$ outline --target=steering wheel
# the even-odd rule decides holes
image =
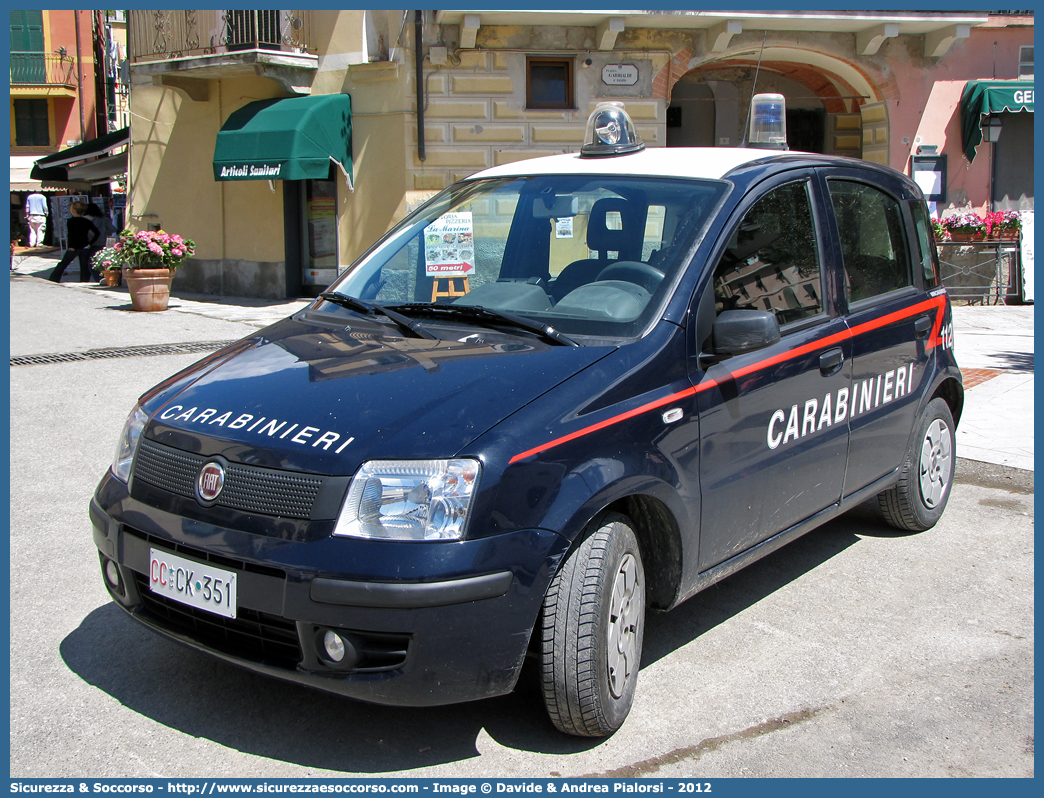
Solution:
[[[665,276],[664,272],[649,264],[638,261],[619,261],[608,266],[598,274],[597,280],[620,280],[636,284],[646,289],[651,295],[656,289]]]

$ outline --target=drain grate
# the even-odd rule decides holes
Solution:
[[[15,356],[10,357],[10,366],[48,364],[118,358],[180,354],[206,353],[233,344],[234,340],[224,341],[195,342],[149,345],[91,350],[84,352]]]

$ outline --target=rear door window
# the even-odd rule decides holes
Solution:
[[[839,180],[828,180],[829,193],[837,224],[849,302],[854,303],[873,298],[912,285],[912,275],[900,202],[877,188],[859,182]]]
[[[926,288],[936,287],[940,284],[937,254],[930,220],[927,209],[922,202],[911,203],[911,208],[914,221],[919,252],[919,260]]]

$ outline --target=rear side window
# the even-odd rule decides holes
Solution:
[[[837,180],[828,182],[830,196],[838,227],[850,303],[865,300],[911,285],[912,278],[900,203],[889,195],[867,184]]]
[[[931,224],[927,209],[923,203],[918,202],[911,204],[912,213],[916,230],[920,263],[926,287],[931,288],[939,285],[938,269],[936,252]]]
[[[745,215],[717,266],[714,276],[715,301],[718,312],[735,309],[764,310],[774,312],[781,326],[817,315],[823,311],[823,295],[819,255],[807,183],[801,182],[778,187],[759,200]]]

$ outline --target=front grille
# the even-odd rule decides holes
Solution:
[[[308,519],[324,481],[323,477],[238,464],[229,464],[226,468],[224,487],[217,501],[217,505],[246,512],[291,518]],[[195,482],[200,469],[210,458],[169,447],[147,439],[141,440],[135,460],[134,479],[186,497],[195,497]]]
[[[208,563],[217,567],[238,572],[248,572],[285,580],[286,574],[283,570],[273,567],[253,564],[210,553],[203,550],[150,535],[137,529],[127,526],[123,526],[124,534],[144,542],[150,547],[159,548],[175,554]]]
[[[151,591],[146,576],[135,572],[134,579],[145,608],[154,621],[174,632],[179,632],[215,650],[250,661],[290,670],[294,670],[302,658],[295,622],[247,608],[239,608],[235,619],[226,618],[176,602]]]

